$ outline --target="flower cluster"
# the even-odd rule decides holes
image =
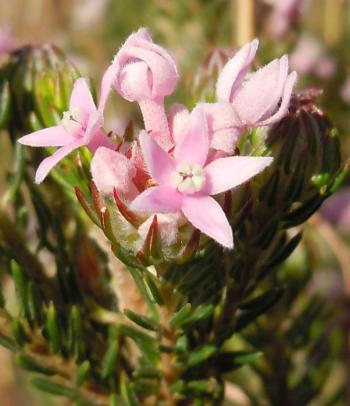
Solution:
[[[146,219],[139,229],[140,236],[144,235],[151,224],[153,216],[157,214],[161,237],[166,245],[174,242],[177,227],[189,223],[227,248],[233,248],[233,236],[230,224],[220,204],[220,194],[246,182],[273,162],[271,157],[238,156],[236,145],[241,135],[246,129],[270,125],[278,121],[287,113],[292,90],[296,80],[296,73],[288,74],[288,60],[286,56],[271,62],[246,79],[258,47],[258,41],[254,40],[241,48],[224,67],[218,78],[216,89],[217,102],[211,103],[199,102],[190,113],[183,105],[175,104],[166,112],[163,99],[174,92],[179,79],[179,73],[175,63],[167,51],[153,42],[146,29],[142,28],[130,36],[118,52],[102,79],[99,103],[95,105],[86,81],[83,77],[76,81],[71,96],[69,108],[58,125],[35,132],[20,138],[19,143],[36,147],[60,147],[55,153],[42,161],[36,173],[36,182],[41,183],[52,168],[64,157],[77,148],[85,146],[92,152],[91,171],[93,180],[99,192],[106,197],[114,193],[130,210],[145,214]],[[125,99],[139,104],[144,121],[144,127],[133,142],[115,145],[104,128],[103,113],[109,93],[114,89]]]

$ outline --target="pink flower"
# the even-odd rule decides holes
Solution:
[[[164,109],[164,97],[170,95],[174,90],[177,84],[179,77],[178,71],[175,63],[167,51],[158,45],[154,44],[146,28],[142,28],[130,36],[117,54],[112,64],[115,70],[115,75],[114,84],[117,90],[126,100],[139,103],[143,116],[146,130],[151,131],[153,135],[164,148],[170,148],[170,141],[169,130]]]
[[[233,120],[237,128],[252,127],[269,125],[279,121],[287,112],[292,91],[297,76],[295,71],[288,75],[288,60],[287,56],[276,59],[253,74],[247,81],[243,82],[253,60],[258,46],[258,40],[255,40],[242,47],[228,63],[224,67],[218,79],[216,92],[218,101],[222,103],[230,102],[236,113],[236,117]],[[214,119],[220,120],[219,114]]]
[[[203,106],[198,106],[192,113],[184,131],[171,156],[158,145],[156,141],[145,132],[140,133],[140,142],[145,161],[150,174],[158,185],[147,189],[136,198],[131,204],[131,208],[137,211],[167,213],[176,213],[181,212],[195,227],[227,248],[233,248],[233,236],[231,227],[220,205],[210,196],[219,194],[239,185],[257,174],[272,162],[272,158],[266,157],[243,157],[237,156],[217,159],[207,164],[207,160],[209,149],[209,140],[207,123]]]
[[[60,147],[54,154],[44,159],[39,166],[36,172],[35,183],[41,183],[53,167],[62,159],[74,150],[85,145],[93,152],[100,146],[105,146],[111,148],[115,147],[113,143],[101,130],[103,123],[103,118],[102,114],[109,90],[109,88],[102,84],[101,91],[100,104],[97,109],[86,81],[84,78],[79,78],[75,83],[71,96],[69,106],[69,111],[65,112],[61,121],[58,125],[37,131],[22,137],[18,141],[22,144],[34,147]]]

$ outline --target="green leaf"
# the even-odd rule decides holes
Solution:
[[[264,311],[275,304],[280,298],[284,290],[281,288],[275,287],[265,292],[258,296],[248,300],[240,304],[240,309],[247,311],[254,311],[262,309]]]
[[[151,296],[147,288],[139,274],[138,270],[132,267],[128,267],[132,277],[134,280],[140,292],[144,298],[151,312],[153,319],[157,321],[159,320],[159,315],[155,302]]]
[[[220,372],[221,374],[229,372],[235,369],[244,365],[257,363],[256,362],[262,357],[263,353],[262,352],[240,351],[234,351],[228,352],[221,353],[216,357],[215,362],[216,367]]]
[[[20,267],[15,261],[11,261],[11,269],[16,291],[17,296],[20,306],[20,310],[22,314],[26,317],[28,317],[29,313],[28,304],[27,287],[27,283],[26,278],[24,273]]]
[[[104,380],[111,376],[112,374],[116,369],[116,364],[119,351],[119,344],[117,340],[116,340],[108,344],[108,348],[104,357],[102,361],[102,365],[101,376]]]
[[[183,325],[187,327],[199,322],[206,320],[214,314],[215,306],[211,304],[209,305],[200,305],[194,309],[194,310],[190,317],[184,320]]]
[[[17,344],[11,339],[0,334],[0,345],[4,347],[13,352],[17,350]]]
[[[145,316],[141,316],[128,309],[125,309],[124,312],[127,317],[135,323],[141,327],[142,327],[148,330],[154,331],[158,331],[159,327],[158,323],[157,323]]]
[[[51,302],[48,309],[47,314],[46,327],[48,335],[49,341],[50,351],[55,354],[59,353],[61,350],[61,341],[60,328],[57,313],[53,303]]]
[[[14,319],[11,324],[11,328],[14,340],[19,346],[23,346],[24,345],[30,341],[30,339],[26,333],[22,324],[20,320],[16,319]]]
[[[174,314],[170,320],[170,325],[174,326],[180,326],[186,319],[190,314],[192,310],[192,307],[190,303],[186,303],[183,307]]]
[[[218,348],[214,345],[210,344],[206,344],[198,348],[193,350],[189,355],[187,362],[188,367],[193,367],[204,362],[208,359],[212,357],[218,350]]]
[[[26,370],[39,373],[46,375],[53,375],[57,373],[55,370],[45,365],[44,365],[33,358],[25,354],[21,353],[15,355],[15,361],[17,365]]]
[[[131,387],[128,379],[125,373],[123,373],[120,379],[120,390],[121,396],[123,400],[127,406],[139,406],[139,404],[135,395]]]
[[[83,337],[82,326],[82,319],[80,311],[78,307],[74,305],[71,309],[70,314],[68,328],[68,346],[69,350],[77,361],[84,352],[85,345]]]
[[[157,304],[162,305],[164,304],[164,301],[155,283],[152,279],[151,277],[147,276],[145,279],[145,281],[153,297]]]
[[[52,394],[58,396],[66,397],[72,400],[78,400],[79,396],[79,392],[77,389],[68,387],[51,381],[47,379],[43,378],[38,378],[36,377],[31,379],[31,384],[38,389],[44,392]]]
[[[86,380],[88,377],[91,370],[91,365],[89,361],[87,360],[85,360],[79,367],[77,371],[76,380],[77,385],[78,387],[82,385]]]
[[[272,289],[259,297],[243,305],[248,310],[243,310],[241,314],[238,317],[235,328],[237,332],[243,329],[256,320],[260,316],[276,304],[283,294],[283,290],[279,289]]]
[[[133,372],[133,376],[136,378],[154,378],[159,379],[163,376],[162,371],[157,368],[155,368],[151,366],[146,366],[137,369]]]
[[[5,80],[1,86],[0,93],[0,129],[4,129],[7,123],[9,117],[11,105],[11,95],[9,85],[10,84],[6,81]]]
[[[28,284],[28,308],[29,312],[30,320],[38,325],[41,325],[43,321],[42,306],[42,302],[39,289],[38,288],[36,284],[32,281],[31,280]]]

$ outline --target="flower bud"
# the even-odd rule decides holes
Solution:
[[[131,35],[116,55],[114,62],[117,66],[117,71],[115,83],[116,89],[126,100],[139,102],[146,100],[160,100],[169,95],[173,92],[177,84],[179,77],[175,63],[169,54],[161,47],[153,43],[151,38],[146,29],[142,28],[135,33]]]

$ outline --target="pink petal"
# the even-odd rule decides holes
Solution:
[[[92,153],[95,153],[97,149],[101,147],[105,147],[111,150],[114,150],[116,146],[112,139],[102,132],[102,131],[99,130],[94,132],[87,146]]]
[[[135,47],[153,52],[155,54],[159,55],[168,65],[168,70],[172,71],[172,76],[176,77],[176,83],[179,77],[178,71],[175,63],[168,51],[153,42],[151,36],[146,28],[142,27],[135,33],[130,36],[125,43],[121,49],[121,52],[129,47]],[[116,58],[118,60],[118,54]]]
[[[148,99],[139,102],[139,104],[142,114],[145,126],[145,128],[154,139],[165,151],[169,151],[173,145],[171,141],[168,123],[165,111],[163,99],[159,100]]]
[[[170,176],[172,172],[176,170],[175,164],[171,157],[159,146],[155,140],[144,131],[142,131],[139,136],[140,143],[142,151],[146,164],[151,176],[161,185],[168,186],[170,185]]]
[[[285,84],[281,103],[279,108],[277,112],[265,120],[259,123],[259,125],[263,126],[264,125],[269,125],[279,121],[287,114],[289,106],[293,88],[297,79],[297,74],[296,72],[292,72],[288,77]]]
[[[150,212],[169,213],[178,212],[181,210],[182,196],[179,192],[171,188],[163,186],[150,187],[152,188],[147,189],[137,197],[131,204],[131,209],[137,211]]]
[[[175,104],[170,107],[168,114],[168,119],[171,138],[172,142],[176,143],[180,138],[180,136],[184,130],[186,124],[189,118],[190,114],[184,105],[180,104]]]
[[[153,98],[152,89],[152,78],[150,81],[149,69],[148,64],[143,61],[135,61],[124,66],[118,78],[120,92],[125,99],[129,101],[141,101],[151,99]]]
[[[276,59],[255,73],[247,83],[238,90],[233,101],[233,105],[242,121],[246,125],[254,125],[269,112],[271,113],[277,106],[278,102],[282,95],[284,85],[287,77],[288,69],[288,62],[286,58],[282,58],[279,60]]]
[[[80,78],[75,81],[69,104],[69,110],[71,111],[75,108],[80,108],[86,113],[87,117],[96,110],[96,107],[92,97],[92,95],[85,78]]]
[[[98,111],[103,115],[106,103],[113,86],[113,84],[116,78],[117,68],[116,64],[112,63],[107,69],[104,74],[101,82],[100,99],[99,97]]]
[[[161,98],[170,95],[174,90],[178,81],[178,74],[174,67],[174,62],[170,65],[168,61],[161,56],[156,52],[147,49],[131,46],[125,49],[120,57],[119,64],[122,66],[127,64],[128,60],[139,61],[144,61],[148,66],[151,73],[152,91],[152,98]],[[118,78],[117,86],[121,90],[121,82],[122,78]]]
[[[60,148],[52,155],[44,159],[40,164],[36,172],[35,179],[35,183],[41,183],[46,177],[53,167],[62,159],[76,149],[86,144],[83,139],[79,139],[74,142],[68,145],[64,146]]]
[[[93,137],[95,133],[99,131],[99,130],[103,125],[103,118],[100,112],[96,110],[96,111],[91,114],[88,119],[88,121],[86,127],[85,133],[83,137],[86,142],[87,145]]]
[[[282,97],[285,86],[286,81],[288,77],[288,58],[285,54],[280,60],[279,72],[279,76],[278,81],[276,87],[272,93],[269,100],[265,107],[265,113],[260,117],[259,122],[266,119],[276,112],[277,107]]]
[[[186,126],[179,141],[175,146],[174,155],[178,163],[194,163],[203,166],[205,163],[207,158],[209,147],[209,141],[207,121],[203,107],[199,104],[192,112],[189,118]]]
[[[216,90],[217,100],[220,102],[232,102],[234,94],[242,82],[249,69],[254,58],[258,47],[259,41],[256,39],[241,48],[226,64],[222,70],[217,81]]]
[[[204,106],[207,118],[210,137],[210,147],[215,149],[224,151],[231,154],[234,152],[236,144],[243,130],[243,125],[234,108],[231,103],[223,102],[218,103],[205,103]]]
[[[209,193],[213,195],[220,193],[233,188],[245,182],[259,173],[272,163],[273,159],[274,158],[268,157],[233,156],[235,157],[220,158],[212,162],[205,167],[208,181]]]
[[[197,228],[204,233],[218,242],[225,247],[229,248],[233,248],[233,235],[231,227],[221,207],[212,197],[204,195],[194,194],[196,195],[183,195],[182,210],[185,217]]]
[[[91,162],[91,172],[93,180],[100,192],[106,195],[112,195],[115,187],[119,195],[120,193],[124,199],[132,200],[136,196],[138,192],[132,180],[136,174],[136,169],[130,160],[120,153],[104,147],[99,147],[95,153]]]
[[[34,147],[45,147],[64,146],[70,143],[75,141],[75,138],[68,134],[63,127],[59,126],[53,126],[55,127],[50,127],[40,130],[34,132],[24,136],[18,139],[18,142],[24,145],[28,145]]]

